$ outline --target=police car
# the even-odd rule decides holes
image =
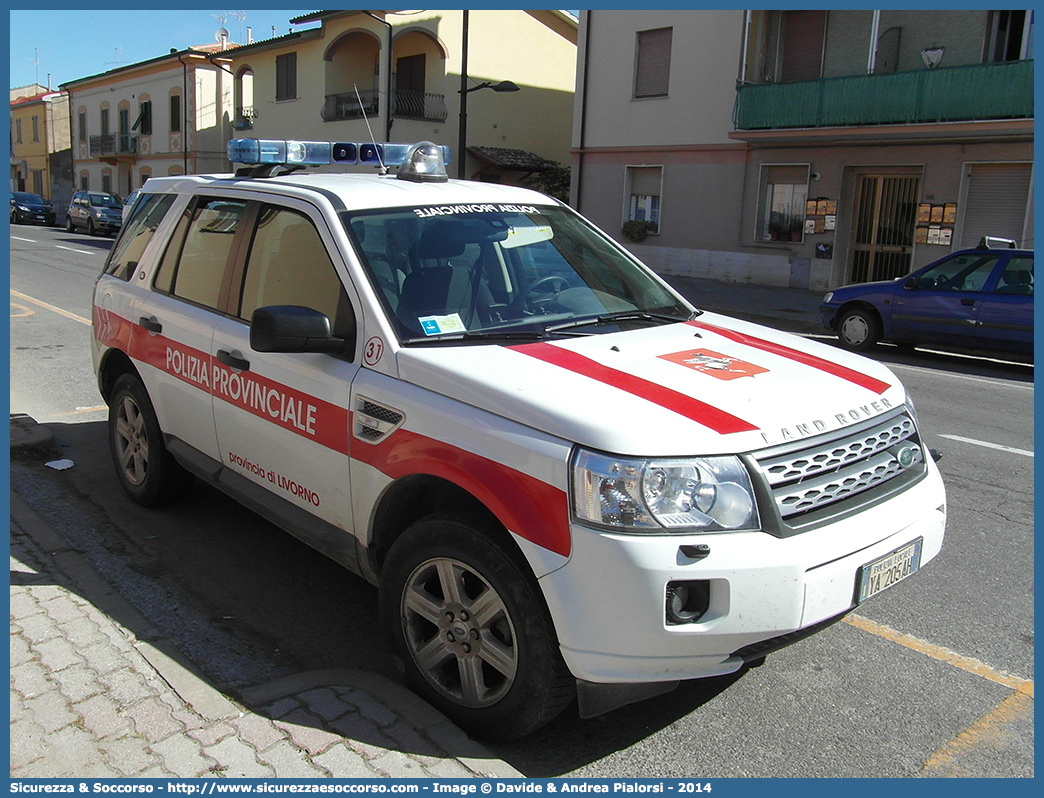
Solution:
[[[575,699],[584,718],[672,688],[681,680],[732,673],[832,622],[925,565],[941,550],[946,516],[944,488],[903,385],[883,366],[850,353],[694,308],[632,255],[561,202],[523,188],[447,179],[441,146],[244,140],[228,144],[236,174],[153,178],[146,183],[96,285],[93,313],[93,357],[101,391],[109,407],[109,441],[118,479],[133,501],[149,506],[183,497],[193,477],[212,484],[379,587],[380,620],[413,687],[476,736],[510,738],[534,731]],[[381,174],[330,173],[331,164],[379,163]]]

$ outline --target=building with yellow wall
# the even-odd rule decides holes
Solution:
[[[465,178],[515,183],[547,162],[569,163],[575,69],[577,22],[568,12],[508,10],[432,10],[424,11],[321,11],[290,20],[302,28],[287,35],[230,50],[234,75],[235,137],[348,141],[433,141],[453,148],[451,173],[457,174],[461,109],[461,75],[467,75]],[[502,81],[511,81],[520,90],[507,93],[488,89]],[[465,29],[467,33],[467,61],[464,57]]]
[[[37,94],[12,100],[10,105],[11,125],[11,149],[10,182],[11,190],[31,192],[50,199],[63,208],[71,194],[71,186],[66,173],[63,187],[62,162],[67,160],[70,147],[68,94],[61,92],[45,91]]]

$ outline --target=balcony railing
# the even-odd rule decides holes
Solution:
[[[89,136],[89,149],[91,157],[99,157],[119,155],[131,155],[137,153],[138,137],[129,135],[107,134]]]
[[[392,95],[392,117],[402,119],[437,122],[444,122],[448,116],[444,95],[413,91],[395,90]]]
[[[358,95],[354,92],[326,95],[321,115],[324,121],[332,121],[362,118],[363,114],[370,118],[376,118],[379,112],[379,108],[377,92],[372,90],[360,91]]]
[[[437,122],[444,122],[448,117],[444,95],[421,92],[396,90],[392,92],[392,118]],[[354,92],[326,95],[321,115],[324,121],[331,121],[361,118],[364,112],[368,118],[376,118],[380,110],[377,92],[372,90],[359,92],[358,97]]]
[[[235,108],[235,117],[233,121],[233,127],[237,130],[251,130],[253,127],[253,122],[258,116],[255,108],[251,106]]]
[[[733,120],[736,128],[746,130],[895,124],[1033,117],[1033,63],[1024,61],[942,68],[884,75],[869,75],[775,84],[755,84],[739,86]]]
[[[114,134],[103,134],[89,136],[89,148],[91,157],[96,157],[116,154],[116,140],[117,136]]]

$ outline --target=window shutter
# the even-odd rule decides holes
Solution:
[[[654,30],[637,32],[637,58],[634,97],[646,97],[667,96],[669,87],[670,65],[673,28],[665,28]]]
[[[781,68],[781,81],[817,80],[821,75],[827,12],[820,10],[812,11],[785,11],[783,54]]]
[[[993,236],[1015,240],[1018,246],[1024,246],[1023,235],[1032,173],[1030,164],[981,164],[972,166],[966,199],[961,244],[962,248],[976,247],[983,236]]]
[[[768,184],[792,184],[807,185],[808,179],[808,165],[784,165],[782,166],[768,166],[764,167],[765,182]]]
[[[631,188],[630,193],[637,195],[646,195],[659,196],[661,189],[661,180],[662,168],[658,166],[656,167],[631,167]]]

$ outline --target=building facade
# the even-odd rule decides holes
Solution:
[[[572,203],[662,273],[824,290],[841,284],[896,277],[988,235],[1015,239],[1020,246],[1033,248],[1033,14],[1025,11],[601,11],[581,12],[571,195]]]
[[[569,163],[576,50],[576,19],[566,12],[550,11],[323,11],[290,20],[302,30],[232,50],[236,136],[358,142],[375,141],[413,142],[427,140],[452,147],[454,160],[459,158],[462,73],[467,75],[466,146],[481,149],[466,156],[464,177],[516,183],[543,160]],[[520,88],[508,93],[489,89],[507,79]],[[490,158],[488,149],[508,150],[509,156]]]
[[[72,193],[68,95],[63,92],[44,91],[35,95],[21,96],[10,103],[11,139],[10,188],[14,191],[26,191],[52,200],[57,212],[63,212]]]
[[[232,79],[226,45],[209,45],[171,52],[164,56],[61,84],[69,95],[75,188],[111,192],[123,197],[142,185],[149,177],[229,170],[225,146],[232,133]]]

